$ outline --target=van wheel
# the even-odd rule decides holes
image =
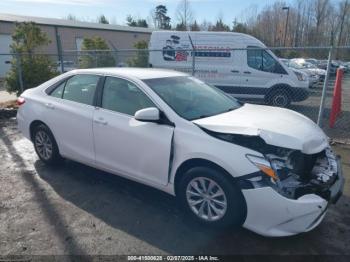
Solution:
[[[286,90],[280,89],[279,89],[272,91],[269,95],[268,93],[267,101],[270,105],[278,107],[288,107],[291,103],[291,98],[290,93]]]
[[[179,185],[178,197],[184,209],[189,215],[191,218],[203,224],[216,227],[239,226],[243,224],[246,216],[246,204],[242,193],[240,189],[225,177],[225,175],[215,169],[204,167],[194,167],[187,171],[184,175]]]
[[[36,127],[35,128],[33,134],[33,142],[35,150],[40,159],[41,160],[46,164],[53,165],[59,163],[62,159],[59,153],[58,147],[55,139],[52,133],[48,127],[45,125],[41,124]]]

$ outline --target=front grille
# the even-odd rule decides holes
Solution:
[[[300,152],[300,151],[291,153],[288,159],[285,163],[285,168],[281,168],[277,171],[280,178],[280,184],[277,190],[286,196],[295,199],[307,194],[316,194],[327,200],[330,200],[330,187],[334,184],[338,177],[337,162],[335,155],[329,147],[327,149],[319,153],[311,155],[307,155]]]
[[[311,172],[315,165],[316,161],[321,154],[323,154],[323,152],[315,154],[310,155],[304,154],[299,151],[296,151],[291,154],[290,159],[291,163],[293,167],[293,172],[298,175],[299,175],[301,180],[304,181],[308,181],[312,179],[311,174]]]

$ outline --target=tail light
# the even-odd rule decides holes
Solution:
[[[18,97],[17,101],[16,102],[17,105],[20,106],[24,104],[25,103],[25,99],[22,97]]]

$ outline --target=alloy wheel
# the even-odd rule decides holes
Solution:
[[[49,136],[46,132],[42,131],[38,131],[35,135],[35,140],[34,138],[35,146],[36,148],[38,153],[43,159],[47,160],[51,158],[53,153],[53,144],[50,137]]]
[[[186,193],[187,202],[193,212],[200,218],[206,221],[210,222],[215,221],[221,219],[225,215],[227,208],[227,199],[225,193],[221,187],[213,180],[206,177],[196,177],[189,182],[187,186]]]

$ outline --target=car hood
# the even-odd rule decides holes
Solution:
[[[315,69],[317,73],[317,74],[322,75],[326,75],[326,70],[322,69]]]
[[[324,133],[313,121],[299,113],[286,109],[259,105],[245,104],[236,110],[209,117],[191,121],[204,129],[220,133],[231,134],[237,134],[251,136],[259,136],[268,144],[280,147],[299,150],[306,154],[313,154],[323,151],[328,145],[328,138]]]
[[[297,70],[304,72],[307,76],[311,76],[315,74],[314,72],[309,69],[303,68]]]

